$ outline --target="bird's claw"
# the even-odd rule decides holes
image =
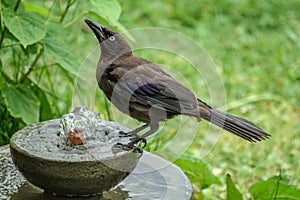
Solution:
[[[144,148],[147,144],[147,140],[145,138],[141,137],[137,137],[129,139],[132,141],[128,144],[131,145],[133,145],[139,143],[139,142],[143,143],[141,148]]]
[[[143,150],[142,148],[138,146],[132,145],[130,143],[128,144],[116,143],[113,148],[116,150],[116,149],[119,150],[123,150],[128,151],[132,150],[137,152],[141,154],[141,155],[143,154]]]
[[[131,137],[132,136],[131,132],[129,132],[119,131],[119,137]]]
[[[147,142],[145,138],[139,137],[135,137],[137,138],[133,138],[132,137],[131,142],[127,143],[129,144],[116,143],[113,148],[118,150],[124,150],[128,151],[130,150],[137,151],[139,153],[143,154],[143,148],[146,146]],[[143,144],[141,148],[138,143],[140,142],[144,143]]]

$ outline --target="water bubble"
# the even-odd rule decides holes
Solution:
[[[79,106],[81,107],[76,107],[72,112],[63,116],[62,117],[60,123],[60,137],[61,137],[66,141],[72,142],[73,144],[81,144],[80,141],[77,143],[73,142],[80,140],[81,140],[83,144],[85,139],[93,137],[96,131],[96,129],[100,121],[101,121],[99,117],[99,113],[88,110],[88,108],[84,106]],[[74,140],[71,139],[73,138]]]

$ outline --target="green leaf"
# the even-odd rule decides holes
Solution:
[[[0,92],[4,86],[6,81],[3,75],[1,74],[3,73],[2,70],[2,62],[0,59]]]
[[[37,97],[33,94],[32,90],[24,85],[12,86],[14,85],[5,85],[4,90],[3,88],[2,94],[5,99],[5,103],[7,107],[8,110],[13,117],[18,118],[22,118],[23,121],[27,124],[29,124],[34,123],[39,121],[39,113],[40,103]]]
[[[226,177],[227,193],[227,198],[225,199],[230,200],[243,200],[242,194],[239,191],[236,187],[232,180],[230,175],[228,173]]]
[[[200,184],[200,188],[203,189],[208,187],[213,184],[221,184],[220,180],[215,176],[213,174],[206,164],[204,164],[201,160],[192,158],[185,156],[184,156],[173,162],[177,165],[184,171],[189,178],[193,184]]]
[[[251,185],[250,191],[252,195],[255,200],[264,199],[264,200],[268,199],[285,200],[300,200],[300,190],[294,186],[293,186],[280,182],[280,178],[275,179],[273,178],[266,181],[261,182],[257,183],[252,186]]]
[[[15,6],[18,0],[1,0],[0,2],[2,5],[1,4],[2,8],[9,8],[13,9]]]
[[[53,37],[64,38],[66,38],[70,36],[70,29],[66,29],[66,28],[62,26],[63,25],[54,21],[48,21],[46,26],[47,28],[47,33]],[[48,37],[48,35],[45,36]]]
[[[113,25],[116,24],[120,16],[122,10],[120,5],[118,1],[116,0],[100,0],[102,1],[96,0],[91,0],[93,7],[91,7],[91,12],[103,18],[111,24]]]
[[[60,19],[60,17],[55,15],[49,11],[51,11],[51,10],[47,8],[39,6],[36,4],[31,3],[26,1],[23,1],[22,4],[25,8],[26,11],[29,12],[35,12],[41,15],[42,16],[47,17],[51,17],[52,19],[56,19],[56,20]]]
[[[43,18],[39,15],[35,13],[26,12],[23,12],[16,14],[13,10],[9,9],[4,9],[3,12],[3,20],[6,26],[11,33],[19,40],[21,44],[25,47],[30,44],[32,44],[40,40],[45,37],[46,33],[45,26],[45,22]]]
[[[53,117],[51,107],[46,96],[45,91],[36,85],[34,85],[32,89],[35,95],[38,97],[41,104],[40,109],[40,121],[43,121],[51,119]]]
[[[49,35],[48,35],[41,41],[44,46],[45,51],[50,54],[57,63],[63,68],[70,73],[75,75],[79,69],[80,67],[80,62],[76,53],[70,48],[62,42],[59,41],[55,38]]]

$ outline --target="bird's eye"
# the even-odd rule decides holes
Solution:
[[[115,41],[115,37],[114,36],[110,36],[109,39],[111,41]]]

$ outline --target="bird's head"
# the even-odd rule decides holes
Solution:
[[[127,42],[120,34],[115,31],[101,25],[88,19],[84,19],[86,23],[94,33],[98,40],[100,44],[101,48],[101,53],[102,57],[109,58],[115,58],[125,54],[130,53],[131,55],[132,51],[131,48]]]

